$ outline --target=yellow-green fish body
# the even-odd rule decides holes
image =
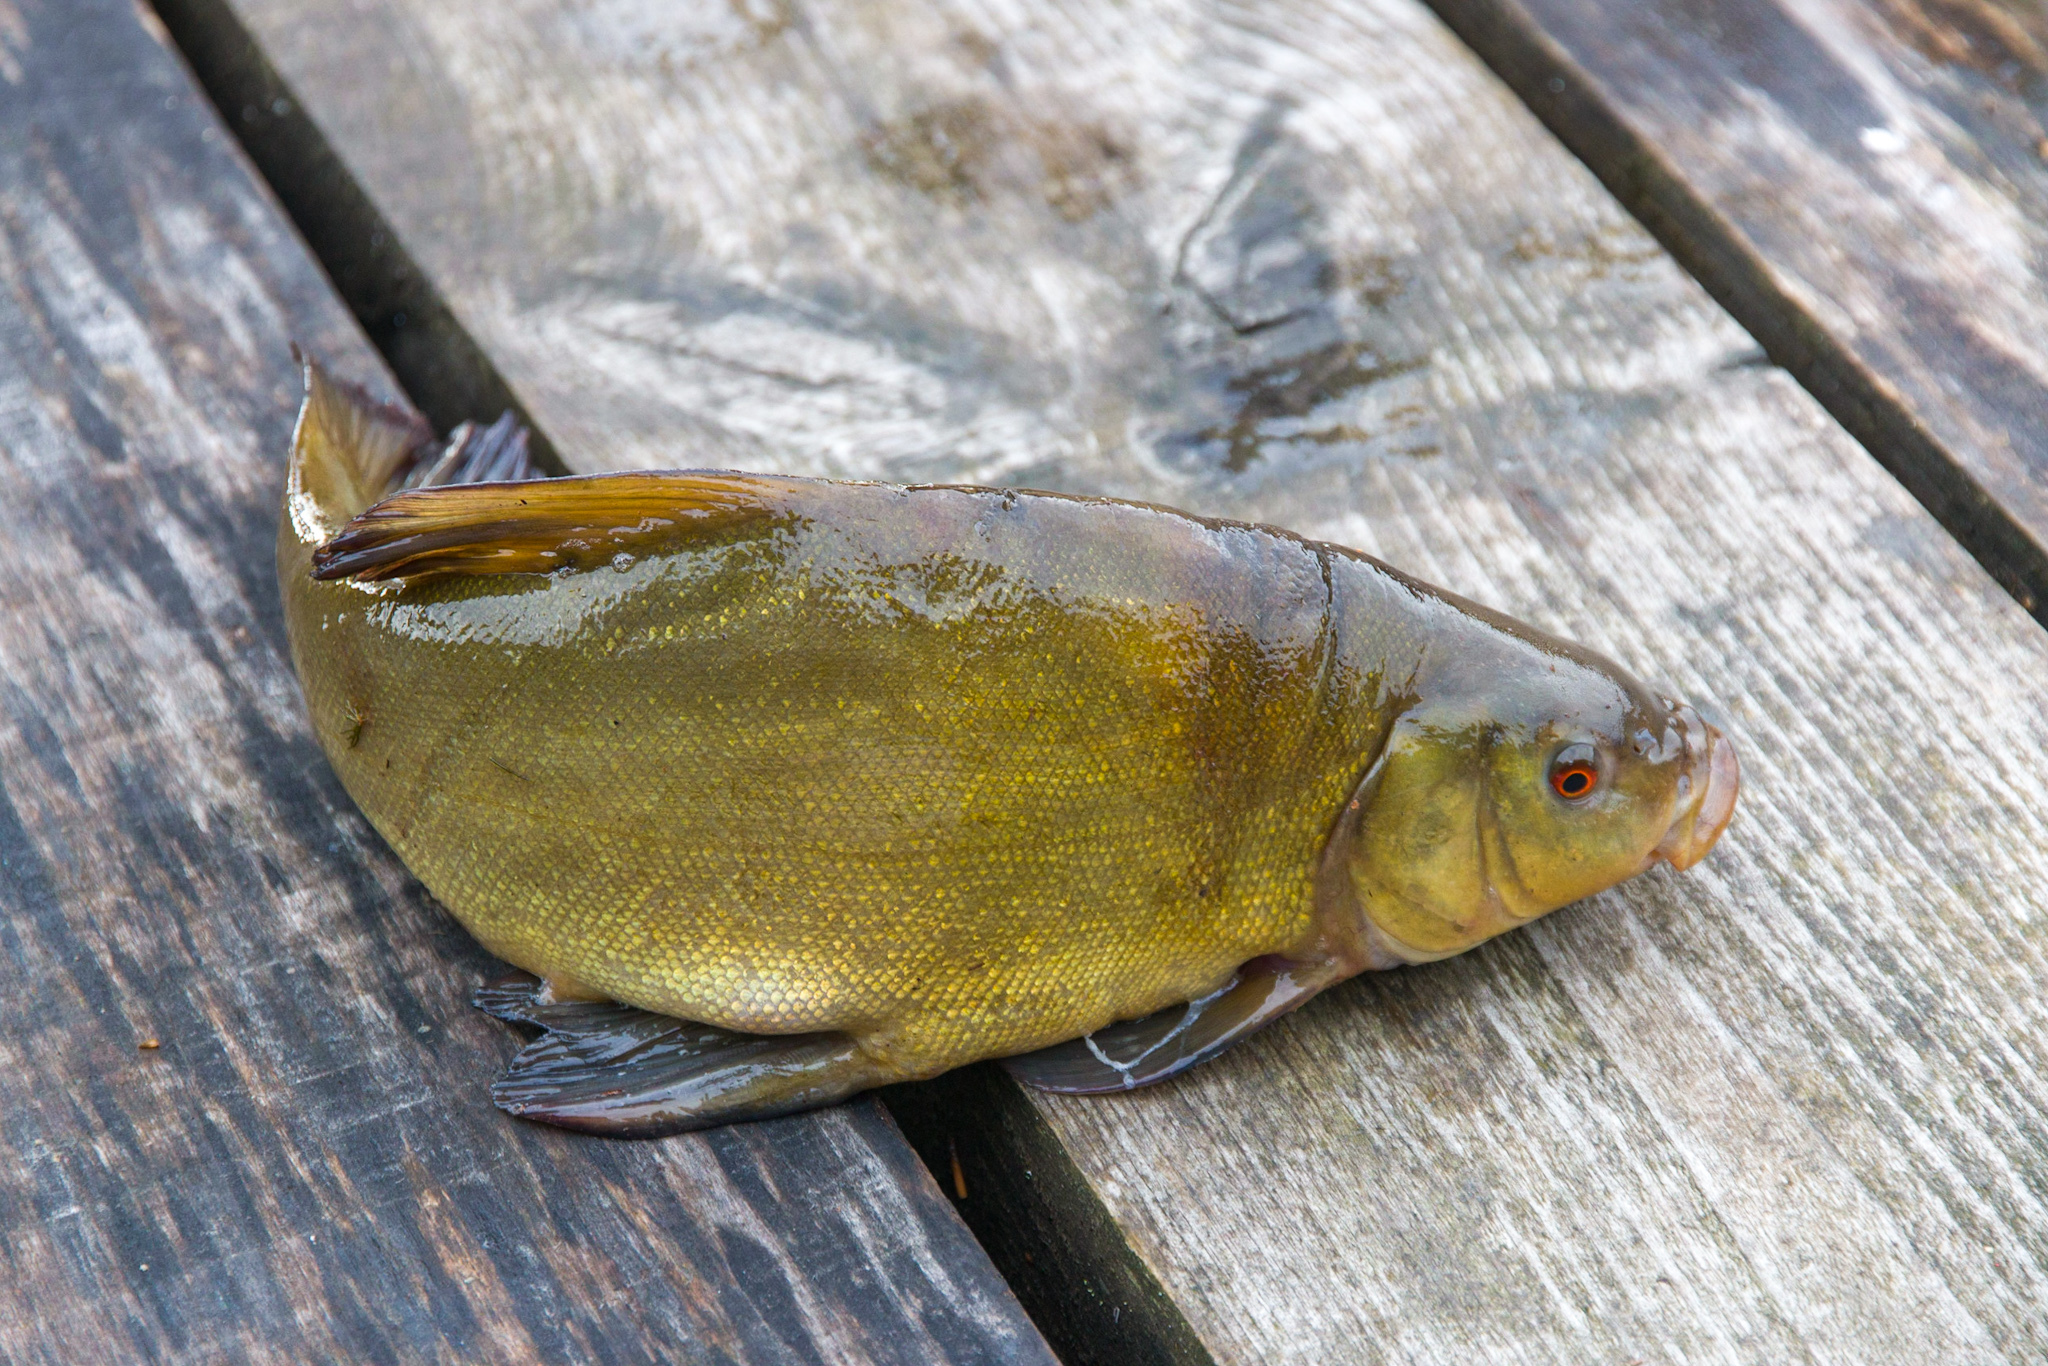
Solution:
[[[400,422],[316,377],[300,426],[278,555],[287,621],[314,728],[353,798],[422,881],[491,951],[553,984],[544,1001],[593,996],[747,1035],[807,1035],[802,1085],[753,1078],[742,1103],[664,1109],[664,1128],[785,1109],[982,1058],[1030,1053],[1241,984],[1240,1031],[1360,968],[1443,956],[1637,871],[1658,855],[1689,862],[1713,840],[1732,800],[1732,760],[1688,714],[1657,701],[1605,662],[1406,579],[1362,555],[1279,532],[1133,504],[1009,491],[691,473],[422,489],[353,521],[416,458]],[[1610,744],[1604,792],[1632,805],[1532,877],[1520,835],[1500,829],[1492,727],[1532,753],[1535,806],[1572,807],[1547,788],[1550,751],[1577,738]],[[1406,809],[1371,819],[1391,785]],[[1702,807],[1716,762],[1726,778]]]

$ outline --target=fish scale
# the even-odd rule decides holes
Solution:
[[[792,1036],[788,1050],[660,1049],[661,1083],[589,1094],[574,1051],[547,1060],[552,1085],[584,1107],[567,1120],[532,1086],[517,1103],[556,1121],[655,1131],[782,1109],[992,1056],[1064,1058],[1043,1081],[1114,1063],[1053,1047],[1185,1003],[1210,1023],[1166,1031],[1192,1060],[1358,969],[1441,956],[1548,910],[1541,869],[1555,863],[1567,900],[1639,870],[1701,803],[1677,797],[1708,749],[1630,752],[1617,725],[1677,716],[1605,661],[1407,579],[1365,556],[1284,533],[1130,503],[1003,490],[858,484],[699,472],[402,489],[365,509],[370,458],[392,468],[375,408],[311,372],[278,552],[293,648],[314,726],[352,797],[428,888],[492,951],[543,979],[541,997],[597,997],[742,1035]],[[1543,764],[1582,732],[1615,774],[1587,815],[1544,790]],[[1516,841],[1547,822],[1567,837],[1551,858]]]

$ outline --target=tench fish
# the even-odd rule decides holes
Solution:
[[[703,470],[538,479],[508,423],[433,445],[423,423],[309,367],[283,502],[277,560],[290,642],[314,730],[347,790],[398,855],[488,950],[527,972],[484,989],[480,1006],[545,1029],[493,1089],[506,1110],[577,1129],[651,1135],[791,1112],[993,1056],[1029,1085],[1070,1092],[1117,1091],[1176,1075],[1356,972],[1442,959],[1665,861],[1681,869],[1703,857],[1730,819],[1739,780],[1733,748],[1689,707],[1658,698],[1609,661],[1334,544],[1137,503],[995,488],[885,485]]]

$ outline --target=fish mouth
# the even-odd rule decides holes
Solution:
[[[1650,862],[1661,858],[1682,871],[1699,862],[1717,841],[1731,819],[1739,788],[1739,766],[1733,745],[1689,705],[1679,704],[1671,710],[1684,750],[1673,821],[1650,855]]]

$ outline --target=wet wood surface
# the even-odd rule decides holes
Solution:
[[[1958,535],[2020,600],[2048,620],[2048,220],[2048,6],[2031,0],[1432,0],[1433,5],[1787,366]]]
[[[1036,1362],[1053,1359],[919,1161],[876,1103],[659,1146],[584,1141],[515,1121],[491,1108],[486,1089],[520,1041],[466,1002],[494,965],[400,867],[347,801],[309,734],[285,651],[271,548],[298,379],[287,348],[293,337],[388,393],[389,378],[173,53],[127,0],[0,0],[0,546],[0,1088],[0,1361],[40,1362]]]
[[[1337,539],[1609,652],[1724,720],[1745,758],[1745,797],[1722,848],[1689,875],[1653,874],[1450,963],[1355,981],[1183,1081],[1125,1098],[1016,1100],[1050,1145],[960,1099],[919,1113],[925,1151],[958,1156],[970,1219],[986,1178],[1040,1190],[987,1235],[1020,1288],[1066,1302],[1056,1346],[1083,1361],[1155,1279],[1187,1338],[1163,1330],[1153,1359],[1237,1362],[2025,1362],[2048,1352],[2048,1003],[2042,988],[2048,900],[2048,637],[1918,503],[1688,275],[1437,19],[1413,0],[871,3],[403,0],[233,0],[233,10],[447,305],[576,469],[708,464],[836,475],[1002,482],[1151,499]],[[1106,1214],[1123,1246],[1053,1236]]]

